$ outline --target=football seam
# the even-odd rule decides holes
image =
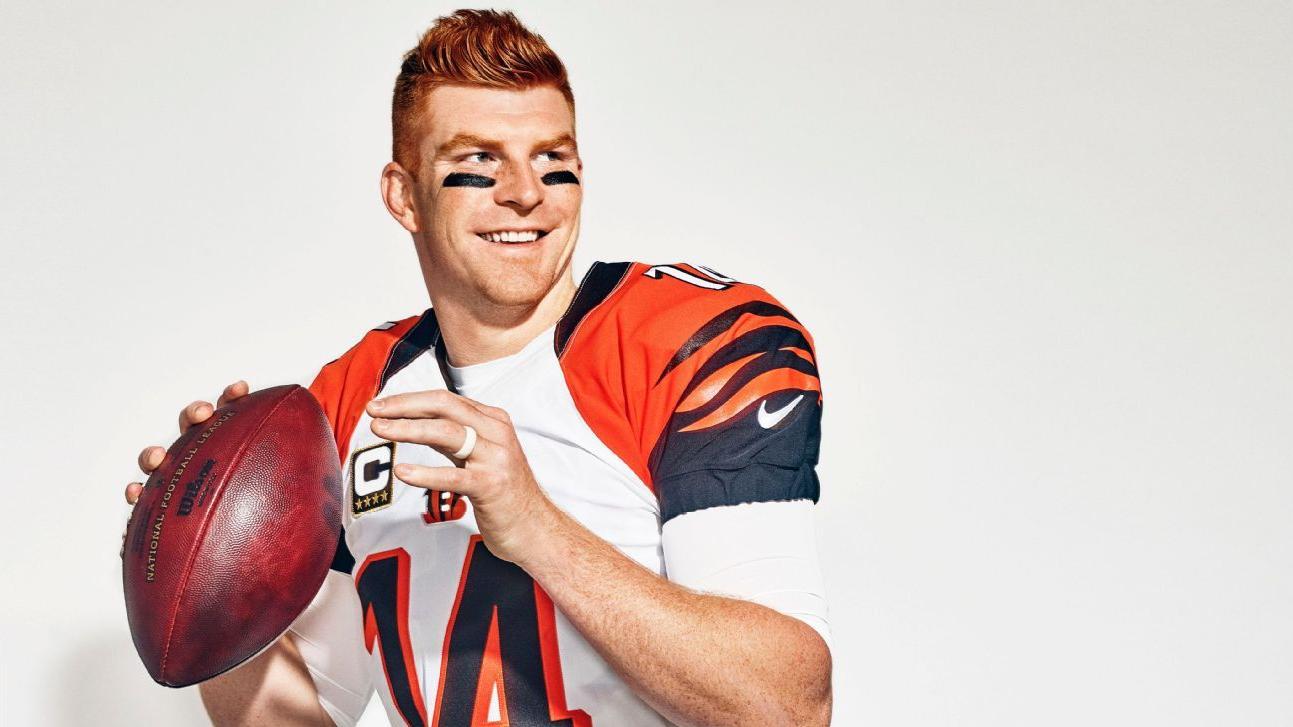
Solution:
[[[159,677],[166,679],[166,668],[175,625],[178,619],[178,611],[186,595],[187,583],[191,574],[192,564],[204,543],[205,533],[211,523],[211,518],[207,518],[194,538],[195,546],[190,553],[185,565],[181,583],[176,592],[176,598],[168,629],[159,670]],[[265,424],[282,404],[296,392],[294,388],[285,395],[267,412],[230,461],[230,466],[226,471],[229,475],[235,472],[248,445],[259,433]],[[209,513],[214,514],[226,488],[227,480],[222,482],[219,490],[213,494]]]

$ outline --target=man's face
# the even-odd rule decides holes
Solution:
[[[447,85],[436,89],[428,97],[420,149],[421,163],[413,188],[418,230],[414,233],[428,288],[499,306],[534,307],[567,273],[579,229],[582,168],[574,138],[574,114],[562,94],[551,86],[518,91]]]

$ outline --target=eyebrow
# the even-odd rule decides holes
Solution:
[[[501,147],[501,143],[497,141],[465,133],[459,133],[454,136],[444,144],[436,151],[440,154],[449,153],[466,148],[474,148],[496,149]]]
[[[446,155],[468,148],[477,148],[489,150],[498,150],[505,146],[503,142],[478,136],[470,133],[458,133],[437,149],[437,155]],[[537,149],[549,149],[564,145],[568,145],[577,149],[575,138],[569,133],[564,133],[550,139],[541,141],[533,146]]]
[[[569,146],[577,149],[577,144],[575,139],[570,133],[564,133],[550,139],[542,141],[535,145],[536,148],[550,149],[561,146]]]

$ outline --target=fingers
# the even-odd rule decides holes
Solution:
[[[215,406],[205,401],[194,401],[180,411],[178,418],[179,430],[183,433],[193,426],[207,420],[217,407],[221,407],[248,394],[250,385],[244,380],[238,380],[224,388]],[[142,450],[137,458],[138,466],[143,473],[150,474],[162,463],[166,450],[159,446],[149,446]],[[125,487],[125,496],[128,503],[133,504],[137,501],[143,488],[142,483],[132,482]]]
[[[511,428],[510,422],[496,414],[487,413],[485,409],[506,414],[503,410],[483,405],[446,390],[432,390],[390,396],[369,402],[367,410],[372,418],[399,419],[420,419],[445,418],[463,425],[471,425],[482,437],[496,442],[503,441]],[[460,438],[456,444],[461,445]]]
[[[249,393],[249,384],[244,380],[239,380],[225,387],[217,402],[217,408],[221,408],[230,402],[241,398]]]
[[[438,467],[401,463],[395,466],[394,473],[401,481],[409,485],[470,496],[480,489],[476,471],[453,467],[444,466]]]
[[[371,429],[377,435],[385,439],[427,445],[448,456],[460,450],[467,437],[464,425],[446,418],[389,419],[384,418],[376,418],[372,420]],[[498,446],[486,439],[478,432],[477,442],[471,456],[473,460],[488,459]]]
[[[179,427],[182,434],[194,425],[202,422],[209,418],[216,408],[221,407],[248,394],[249,386],[246,381],[240,379],[224,388],[215,406],[208,402],[199,400],[193,402],[181,410],[179,417]]]
[[[486,416],[505,424],[510,424],[510,417],[504,409],[487,405],[466,397],[462,397],[464,401]]]
[[[165,451],[162,447],[154,445],[145,448],[138,456],[138,465],[141,471],[147,474],[151,474],[161,463],[164,458]]]
[[[198,400],[193,402],[182,409],[179,415],[179,428],[182,433],[186,432],[192,426],[202,422],[209,418],[214,411],[214,407],[208,402]]]
[[[150,446],[141,451],[138,457],[138,465],[143,473],[150,474],[160,465],[165,455],[165,450],[158,446]],[[124,493],[127,503],[132,505],[137,502],[143,489],[143,484],[138,482],[131,482],[126,487]]]

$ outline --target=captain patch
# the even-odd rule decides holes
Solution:
[[[349,497],[352,516],[357,516],[389,506],[393,500],[393,468],[395,449],[395,443],[387,441],[357,451],[351,456],[349,472]]]

